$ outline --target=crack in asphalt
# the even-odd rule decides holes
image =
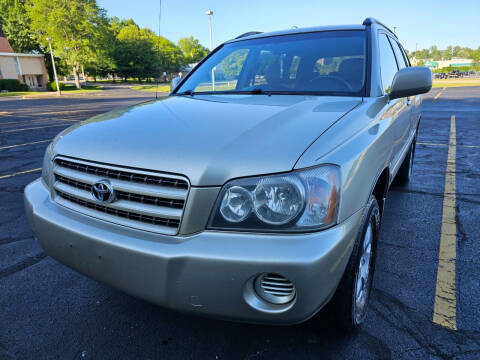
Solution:
[[[27,240],[33,240],[33,237],[19,238],[8,237],[6,238],[0,238],[0,245],[4,245],[16,242]],[[5,224],[1,223],[0,222],[0,226]]]
[[[461,220],[459,215],[460,213],[460,207],[457,203],[456,207],[455,216],[455,221],[457,225],[457,230],[461,237],[461,242],[468,240],[468,238],[465,230],[463,224],[462,220]]]
[[[24,260],[20,262],[10,266],[4,269],[0,270],[0,279],[6,277],[23,270],[33,265],[34,265],[44,259],[48,255],[43,251],[35,255],[28,257]]]
[[[433,324],[429,318],[423,317],[417,312],[403,303],[400,299],[382,290],[374,288],[374,298],[376,301],[371,302],[370,309],[378,316],[393,328],[405,333],[409,336],[418,344],[420,348],[426,351],[430,354],[439,358],[449,360],[454,358],[458,355],[459,351],[474,352],[480,353],[480,331],[471,331],[457,330],[455,331]],[[444,348],[446,344],[455,344],[455,346],[449,349]],[[377,303],[381,305],[377,307]],[[463,345],[464,349],[460,349]]]
[[[421,190],[405,189],[398,189],[397,188],[389,190],[393,192],[406,193],[419,194],[423,195],[427,195],[444,198],[442,197],[444,197],[444,193],[439,193],[425,191]],[[465,196],[472,195],[474,196],[479,194],[458,193],[457,191],[456,196],[456,201],[475,204],[480,206],[480,200],[478,201],[462,197],[457,196],[459,195],[467,195]],[[447,195],[449,193],[445,193]]]

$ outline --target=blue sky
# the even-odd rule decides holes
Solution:
[[[248,31],[271,31],[297,26],[302,27],[306,26],[361,23],[367,16],[373,16],[392,28],[397,26],[397,33],[403,45],[409,50],[414,50],[417,42],[420,49],[436,44],[441,50],[451,44],[476,48],[480,45],[480,0],[464,0],[460,2],[441,0],[405,0],[399,1],[339,0],[333,1],[311,0],[242,0],[238,1],[226,0],[162,0],[161,34],[175,42],[181,37],[192,35],[208,48],[209,40],[208,19],[204,12],[209,9],[213,10],[213,40],[214,46]],[[100,6],[107,10],[109,16],[116,16],[120,18],[133,18],[136,23],[143,27],[148,27],[158,33],[159,0],[97,0]]]

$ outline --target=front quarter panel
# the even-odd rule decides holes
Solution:
[[[384,96],[376,98],[366,98],[363,103],[344,117],[319,138],[302,156],[294,168],[299,169],[328,163],[340,165],[341,171],[341,191],[338,222],[342,222],[365,205],[372,191],[378,177],[384,169],[388,167],[393,155],[394,127],[395,116],[389,113],[390,108]]]

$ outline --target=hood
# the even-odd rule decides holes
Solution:
[[[57,154],[108,164],[186,175],[193,186],[208,186],[221,185],[233,178],[288,171],[292,169],[300,156],[319,136],[343,115],[361,102],[360,98],[281,95],[276,96],[258,95],[197,95],[193,97],[174,96],[103,114],[72,126],[58,136],[53,150]]]

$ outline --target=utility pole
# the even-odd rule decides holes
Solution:
[[[162,2],[163,1],[159,0],[159,7],[158,26],[158,33],[157,50],[158,58],[160,61],[160,44],[161,24],[162,6]],[[155,98],[158,98],[158,87],[160,79],[161,73],[161,69],[159,68],[158,76],[157,78],[155,94]],[[164,74],[164,78],[166,78],[166,77]],[[164,73],[165,74],[165,70]]]
[[[61,95],[61,91],[59,85],[56,69],[54,58],[54,56],[51,43],[52,39],[51,37],[46,38],[47,42],[48,40],[51,57],[53,68],[57,92],[56,90],[57,95]]]

